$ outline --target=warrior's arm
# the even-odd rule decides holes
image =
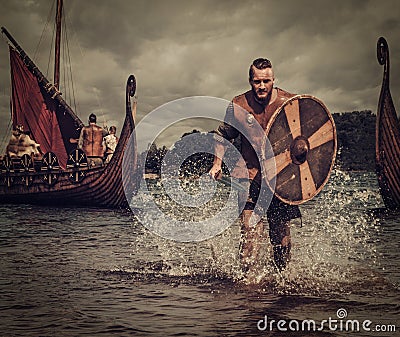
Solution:
[[[82,130],[81,130],[79,138],[77,147],[78,149],[82,149],[83,145],[83,127]]]
[[[238,130],[233,126],[234,122],[234,114],[233,103],[230,103],[226,111],[224,122],[220,124],[220,125],[214,134],[214,160],[213,165],[209,172],[209,173],[213,178],[218,179],[221,177],[222,161],[225,153],[226,147],[226,140],[231,141],[239,135]]]

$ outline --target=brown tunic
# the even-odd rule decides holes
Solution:
[[[261,149],[262,140],[265,135],[265,130],[272,115],[285,101],[295,95],[278,88],[274,88],[277,92],[277,96],[275,100],[266,106],[264,106],[255,100],[254,94],[251,90],[234,98],[230,107],[228,107],[225,118],[225,122],[220,125],[217,131],[219,135],[230,141],[240,135],[241,144],[240,151],[245,163],[239,161],[233,171],[232,176],[238,178],[246,178],[248,174],[250,180],[261,181],[260,166],[256,152],[260,153]],[[255,120],[261,125],[262,129],[254,127]],[[241,135],[235,126],[235,124],[242,133]]]

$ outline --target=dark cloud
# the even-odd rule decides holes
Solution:
[[[237,1],[105,1],[72,1],[64,1],[74,73],[75,92],[78,112],[85,122],[90,112],[98,112],[100,121],[121,125],[123,119],[125,81],[130,73],[135,73],[138,83],[138,115],[139,119],[160,105],[174,99],[195,95],[206,95],[230,99],[248,88],[247,73],[249,65],[254,58],[265,55],[274,63],[277,85],[292,92],[312,94],[323,100],[332,112],[369,109],[376,110],[383,70],[376,61],[376,42],[379,36],[386,36],[391,52],[391,88],[396,106],[400,109],[400,47],[398,43],[400,34],[400,5],[397,0],[369,1]],[[37,0],[23,1],[1,0],[0,24],[7,27],[28,53],[33,56],[52,6],[52,1]],[[9,70],[6,43],[0,50],[0,118],[7,121],[9,114]],[[44,39],[35,59],[42,70],[47,68],[49,39]],[[46,34],[51,36],[51,28]]]

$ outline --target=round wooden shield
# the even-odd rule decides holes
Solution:
[[[20,161],[21,169],[20,167],[20,172],[33,172],[34,170],[34,164],[32,158],[32,157],[27,154],[25,154],[21,157]]]
[[[41,166],[41,172],[44,172],[43,179],[47,184],[52,185],[58,180],[58,175],[57,173],[62,169],[59,165],[58,159],[56,155],[52,152],[48,152],[43,156]]]
[[[72,169],[72,170],[69,174],[69,178],[72,182],[77,183],[81,182],[85,177],[86,175],[86,171],[81,169],[83,168],[87,168],[88,164],[87,157],[83,150],[79,149],[75,149],[69,154],[66,166],[67,169]]]
[[[12,161],[9,155],[5,155],[3,159],[0,163],[0,172],[3,174],[7,173],[14,172],[13,165]]]
[[[308,95],[296,95],[288,100],[274,112],[266,128],[266,133],[271,146],[263,146],[263,176],[267,184],[272,190],[275,185],[275,195],[286,204],[299,205],[311,199],[319,193],[328,180],[336,157],[337,145],[336,130],[333,118],[324,104],[315,97]]]

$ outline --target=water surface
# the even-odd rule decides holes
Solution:
[[[293,254],[289,268],[280,275],[272,264],[270,246],[266,245],[257,280],[258,285],[250,285],[241,279],[238,257],[240,234],[237,222],[215,238],[196,243],[182,243],[161,238],[142,226],[130,212],[82,208],[51,208],[27,205],[0,205],[0,336],[353,336],[398,336],[400,329],[400,290],[399,213],[384,211],[374,173],[335,171],[321,194],[301,207],[304,226],[292,225]],[[322,320],[337,319],[339,324],[334,332],[325,325],[323,331],[280,331],[275,323],[271,332],[263,322],[285,320],[287,329],[290,321],[314,320],[318,329]],[[344,331],[346,320],[371,321],[371,331]],[[376,332],[377,328],[390,329],[395,324],[397,332]],[[340,329],[339,315],[345,312],[341,309],[347,310]]]

